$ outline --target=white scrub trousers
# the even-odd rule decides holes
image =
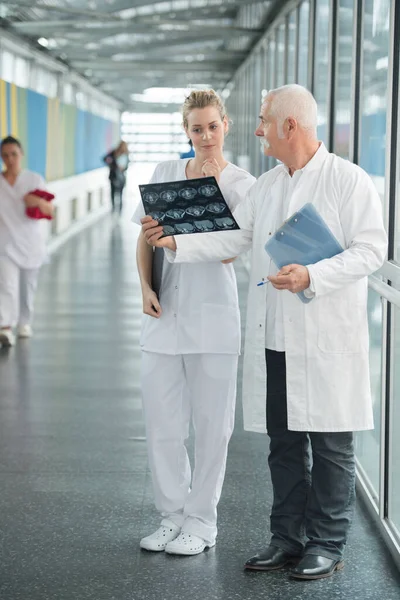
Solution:
[[[38,279],[40,269],[22,269],[8,257],[4,255],[0,257],[0,327],[14,326],[18,324],[21,326],[31,324],[33,313],[34,300]]]
[[[214,544],[217,533],[217,507],[220,497],[225,473],[228,444],[233,430],[236,395],[236,380],[238,356],[233,354],[197,354],[171,355],[142,352],[142,388],[149,460],[152,475],[156,506],[168,524],[168,520],[172,521],[186,533],[198,536],[210,544]],[[189,425],[191,415],[195,434],[195,467],[192,475],[185,442],[189,434]]]

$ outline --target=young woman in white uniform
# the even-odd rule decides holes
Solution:
[[[240,321],[236,280],[232,264],[217,262],[192,265],[172,265],[164,259],[160,296],[159,300],[151,287],[152,249],[141,235],[138,242],[137,258],[143,296],[144,321],[141,336],[142,360],[142,390],[150,467],[152,475],[156,507],[163,517],[159,529],[140,541],[141,547],[148,550],[187,555],[197,554],[214,545],[217,533],[217,507],[224,478],[228,445],[234,425],[237,365],[240,348]],[[228,120],[223,103],[213,90],[192,92],[183,105],[183,122],[186,133],[193,143],[196,155],[192,159],[168,161],[157,166],[150,182],[155,183],[215,176],[232,211],[256,180],[250,174],[225,160],[223,153],[224,138],[228,130]],[[192,473],[185,445],[191,416],[195,433],[195,467]],[[141,203],[132,219],[139,224],[144,212]]]
[[[1,156],[5,169],[0,175],[0,345],[11,346],[15,341],[13,329],[18,323],[18,336],[23,337],[30,337],[32,333],[31,326],[34,298],[40,268],[46,256],[45,242],[39,220],[29,218],[25,212],[27,206],[38,206],[44,214],[51,215],[53,210],[51,203],[30,194],[34,189],[46,189],[46,184],[39,174],[22,169],[22,146],[18,140],[10,136],[3,139],[0,145]]]

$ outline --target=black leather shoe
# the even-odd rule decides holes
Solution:
[[[308,554],[302,558],[298,565],[290,570],[290,576],[297,579],[301,579],[310,580],[326,578],[331,576],[336,571],[343,569],[345,563],[340,559],[332,559],[316,555]]]
[[[281,569],[286,565],[296,563],[300,560],[300,556],[294,556],[287,552],[275,546],[269,546],[267,549],[252,557],[245,563],[244,567],[245,569],[267,571]]]

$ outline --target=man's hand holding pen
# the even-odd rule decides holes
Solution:
[[[273,286],[275,288],[279,290],[288,290],[294,293],[298,293],[310,287],[310,276],[307,267],[295,264],[284,266],[275,276],[269,276],[268,280]]]

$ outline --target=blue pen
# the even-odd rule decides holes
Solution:
[[[267,279],[262,281],[257,284],[257,287],[262,286],[262,285],[270,283],[271,282]],[[289,272],[281,273],[279,274],[285,276],[287,275],[290,275],[291,271],[287,271]]]

